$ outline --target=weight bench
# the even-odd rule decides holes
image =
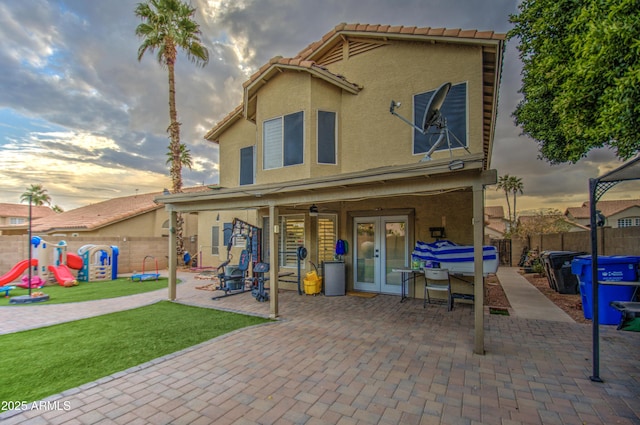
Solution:
[[[610,306],[622,313],[621,321],[617,328],[617,331],[621,329],[630,322],[637,318],[640,318],[640,302],[635,302],[611,301]]]

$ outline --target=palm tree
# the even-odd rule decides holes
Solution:
[[[27,188],[27,191],[22,194],[20,198],[20,202],[29,202],[30,199],[31,205],[37,206],[41,206],[45,204],[51,205],[51,198],[48,194],[46,189],[43,188],[42,184],[33,184]]]
[[[199,26],[193,19],[196,9],[179,0],[149,0],[138,4],[134,12],[142,21],[135,30],[136,35],[143,40],[138,50],[139,62],[147,51],[153,52],[157,51],[157,61],[168,69],[169,95],[169,112],[170,124],[167,130],[170,134],[170,140],[169,149],[173,158],[169,161],[173,193],[181,192],[182,184],[183,146],[180,142],[180,124],[177,119],[175,77],[175,64],[177,57],[177,48],[182,49],[186,54],[188,59],[196,64],[203,67],[208,63],[209,57],[208,50],[201,43]],[[179,256],[183,252],[182,229],[182,220],[179,215],[176,230]]]
[[[522,179],[514,176],[509,178],[510,181],[509,186],[511,191],[513,195],[513,220],[512,222],[515,227],[516,224],[516,219],[517,215],[516,206],[517,193],[523,194],[523,186]]]
[[[181,167],[184,166],[191,170],[193,163],[191,154],[189,150],[184,143],[180,143],[180,157]],[[170,148],[166,155],[168,158],[166,162],[167,165],[170,165],[170,169],[172,167],[172,163],[174,159],[173,153]]]
[[[508,211],[508,221],[511,222],[511,211],[510,200],[509,195],[511,191],[511,177],[507,174],[499,177],[496,190],[502,189],[504,191],[507,203]]]

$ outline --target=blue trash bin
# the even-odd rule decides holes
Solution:
[[[638,281],[638,265],[640,261],[640,257],[634,256],[598,256],[598,281],[604,282]],[[598,286],[598,302],[599,324],[610,325],[616,325],[620,323],[622,317],[620,312],[610,306],[610,301],[632,301],[634,290],[633,286],[607,284]],[[573,258],[571,265],[572,273],[578,277],[580,292],[582,300],[583,311],[585,319],[593,320],[593,291],[592,260],[590,254]]]

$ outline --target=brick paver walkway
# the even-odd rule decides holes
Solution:
[[[398,297],[380,295],[375,298],[307,296],[285,291],[280,294],[281,321],[239,330],[171,355],[49,398],[43,408],[16,414],[10,411],[0,415],[2,424],[428,424],[640,424],[640,333],[615,331],[615,326],[601,327],[601,383],[591,382],[591,325],[526,319],[513,316],[485,315],[485,355],[473,355],[473,306],[457,304],[452,313],[435,304],[423,309],[421,299],[400,304]],[[269,304],[256,302],[249,293],[212,301],[210,292],[193,289],[202,282],[189,282],[178,287],[179,302],[267,315]]]

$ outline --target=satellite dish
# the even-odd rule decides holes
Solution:
[[[423,133],[425,133],[429,127],[434,126],[441,127],[441,118],[442,116],[440,110],[451,87],[451,82],[446,82],[439,87],[434,93],[428,103],[424,115],[422,125]]]
[[[436,127],[439,131],[439,135],[437,140],[425,154],[421,162],[431,160],[431,154],[446,140],[449,146],[450,155],[452,155],[451,150],[451,144],[449,138],[449,131],[447,127],[446,118],[442,116],[441,111],[442,106],[450,90],[451,86],[451,82],[446,82],[439,87],[435,91],[427,104],[421,125],[421,127],[413,123],[396,113],[395,109],[400,107],[400,102],[396,102],[392,99],[389,110],[391,114],[396,116],[413,127],[422,134],[426,135],[430,127]],[[469,149],[465,146],[453,135],[454,139],[469,153]]]

